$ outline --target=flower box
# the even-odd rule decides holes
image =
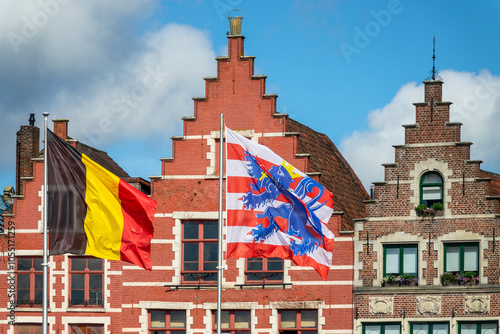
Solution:
[[[441,284],[444,286],[470,286],[479,284],[479,276],[477,276],[475,272],[458,273],[446,272],[440,276]]]
[[[418,286],[418,278],[413,275],[409,274],[405,275],[389,275],[383,278],[381,283],[382,287],[389,287]]]

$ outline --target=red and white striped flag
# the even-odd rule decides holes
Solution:
[[[246,258],[258,257],[290,259],[299,266],[309,266],[315,268],[325,281],[332,262],[332,252],[334,241],[334,235],[326,226],[332,213],[333,195],[321,185],[288,163],[268,148],[243,137],[226,127],[226,166],[227,182],[226,199],[227,221],[227,257]]]

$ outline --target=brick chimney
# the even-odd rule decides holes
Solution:
[[[23,125],[17,133],[16,152],[16,183],[17,195],[23,195],[22,178],[29,177],[33,177],[33,164],[31,159],[39,157],[39,128],[35,126],[34,114],[31,114],[29,121],[30,125]]]
[[[60,137],[65,140],[68,139],[68,124],[69,120],[67,119],[55,119],[53,120],[54,126],[54,133]]]

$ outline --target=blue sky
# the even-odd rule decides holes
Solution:
[[[388,1],[297,1],[231,0],[166,1],[144,0],[102,1],[51,0],[19,1],[11,0],[0,3],[0,151],[0,187],[15,184],[15,135],[20,126],[28,124],[29,113],[36,113],[37,126],[42,127],[42,112],[50,112],[50,119],[69,118],[69,135],[107,152],[132,175],[146,178],[160,173],[159,157],[171,157],[171,136],[183,135],[181,117],[193,115],[192,97],[204,95],[204,77],[216,75],[215,57],[227,55],[228,10],[239,8],[244,16],[242,33],[245,37],[245,54],[255,56],[256,74],[267,75],[267,93],[278,94],[278,110],[320,132],[326,133],[339,148],[367,188],[372,182],[384,180],[381,163],[394,162],[393,145],[404,143],[402,124],[415,123],[413,102],[423,102],[423,80],[427,79],[432,66],[432,37],[436,36],[436,68],[444,83],[444,100],[453,101],[451,120],[463,122],[462,140],[473,142],[471,158],[482,160],[484,169],[500,173],[500,130],[500,66],[499,57],[500,5],[499,1],[481,1],[473,4],[463,1],[392,0]]]

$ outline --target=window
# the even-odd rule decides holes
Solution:
[[[96,258],[90,258],[70,257],[70,281],[71,287],[70,294],[70,306],[78,305],[79,306],[103,306],[103,260]]]
[[[278,283],[283,281],[283,260],[280,258],[248,258],[246,264],[246,281],[250,283],[252,282],[257,283]]]
[[[498,334],[498,322],[458,322],[458,334]]]
[[[43,275],[42,258],[37,258],[28,257],[24,258],[16,258],[16,276],[17,292],[16,305],[29,305],[31,306],[36,305],[42,306],[43,302]]]
[[[449,324],[447,323],[410,323],[410,334],[449,334]]]
[[[400,334],[401,332],[400,328],[400,324],[382,324],[376,323],[378,324],[363,324],[363,334]]]
[[[317,310],[281,310],[279,313],[279,333],[286,334],[318,333],[317,322]]]
[[[443,203],[443,180],[440,174],[436,172],[428,172],[421,177],[420,184],[420,203],[430,207],[435,203]]]
[[[183,310],[175,310],[170,311],[166,310],[151,310],[149,313],[149,326],[148,333],[155,334],[163,334],[174,333],[179,334],[186,333],[186,312]]]
[[[418,262],[418,258],[417,245],[385,245],[383,250],[384,260],[384,276],[393,275],[406,275],[410,274],[417,277],[418,273],[418,269],[417,266]]]
[[[103,325],[71,325],[71,334],[103,334]]]
[[[218,221],[188,221],[183,223],[183,231],[182,246],[183,258],[182,273],[183,281],[196,283],[207,282],[215,282],[217,278],[218,248]]]
[[[251,334],[250,324],[250,320],[251,316],[249,310],[236,310],[226,311],[222,310],[221,313],[221,332],[231,334]],[[217,313],[216,310],[213,314],[214,333],[216,333],[217,329],[216,317]]]
[[[16,330],[16,334],[43,334],[42,327],[43,329],[42,324],[16,324],[15,326]]]
[[[470,272],[474,272],[478,275],[479,261],[479,247],[478,243],[468,243],[464,244],[444,244],[445,261],[444,265],[445,269],[445,272],[461,273]]]

